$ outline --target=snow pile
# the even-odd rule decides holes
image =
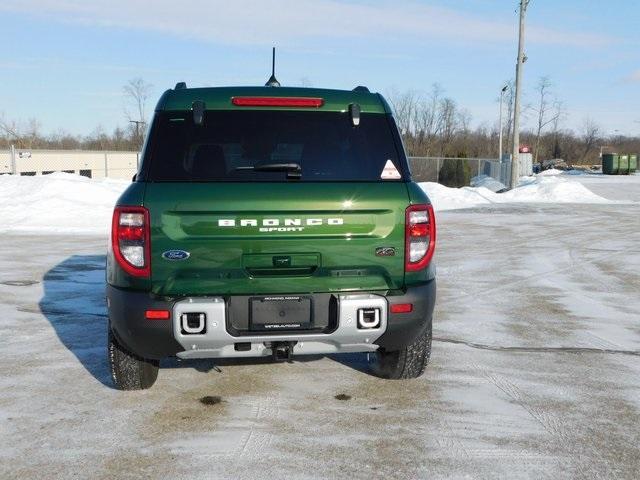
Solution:
[[[537,174],[537,176],[556,176],[563,175],[576,176],[593,175],[593,171],[581,169],[561,170],[550,168],[552,169],[545,170]]]
[[[427,194],[436,211],[450,210],[477,207],[475,206],[492,203],[492,201],[487,197],[495,194],[489,190],[483,187],[472,187],[452,188],[433,182],[421,182],[419,185]]]
[[[552,168],[551,169],[545,170],[537,174],[536,176],[540,177],[541,176],[555,176],[562,175],[566,172],[565,171]]]
[[[506,186],[502,183],[495,179],[487,175],[483,174],[472,178],[470,182],[472,187],[483,187],[488,189],[493,192],[497,192],[505,190]]]
[[[108,234],[114,205],[119,196],[131,182],[123,180],[104,179],[96,180],[77,175],[58,172],[43,176],[24,176],[0,175],[0,231],[26,231],[36,233],[71,233]]]
[[[610,203],[609,200],[594,193],[579,182],[556,176],[544,176],[540,177],[525,177],[521,179],[517,188],[503,194],[499,195],[499,199],[504,202],[556,203]]]
[[[507,192],[498,194],[484,187],[476,187],[450,188],[436,183],[428,182],[419,183],[427,194],[437,211],[476,207],[482,205],[500,203],[581,203],[592,204],[615,203],[605,198],[597,195],[578,182],[567,179],[555,174],[548,174],[522,178],[517,188]]]

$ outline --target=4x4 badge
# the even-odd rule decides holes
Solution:
[[[376,256],[395,256],[396,251],[394,247],[377,247],[375,251]]]
[[[162,258],[166,260],[175,261],[185,260],[190,257],[190,253],[186,251],[180,250],[170,250],[162,253]]]

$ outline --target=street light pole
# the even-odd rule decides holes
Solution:
[[[519,149],[520,103],[523,65],[526,60],[524,53],[525,16],[529,0],[520,0],[519,38],[518,45],[518,55],[516,71],[514,110],[514,117],[513,148],[511,174],[511,188],[516,188],[519,177]]]
[[[139,151],[141,147],[140,126],[141,125],[145,125],[145,121],[139,121],[131,120],[128,122],[135,124],[136,138],[136,140],[138,149]]]
[[[500,163],[502,163],[503,153],[503,124],[502,120],[503,112],[503,98],[506,91],[509,85],[505,85],[501,90],[500,96],[499,127],[499,156],[498,158]]]

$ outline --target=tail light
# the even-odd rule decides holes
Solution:
[[[432,205],[426,204],[410,205],[406,210],[405,257],[405,271],[417,271],[423,269],[428,266],[434,254],[436,241],[436,228],[434,211]]]
[[[150,277],[150,244],[149,211],[143,207],[123,207],[119,206],[114,209],[111,240],[114,256],[119,266],[128,274],[138,277]]]

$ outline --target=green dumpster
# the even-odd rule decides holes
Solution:
[[[631,174],[635,173],[638,167],[638,155],[636,154],[631,154],[629,157],[629,173]]]
[[[627,175],[629,172],[629,155],[625,154],[621,155],[619,155],[619,161],[618,174],[623,175]]]
[[[618,154],[607,153],[602,155],[602,170],[603,174],[610,175],[614,175],[618,174],[619,166],[619,158]]]

